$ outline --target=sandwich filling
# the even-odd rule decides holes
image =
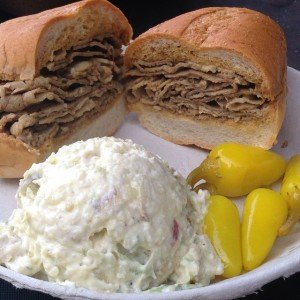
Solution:
[[[115,80],[120,73],[121,59],[121,45],[110,37],[98,37],[91,40],[84,40],[68,50],[60,50],[53,52],[51,59],[41,71],[39,76],[32,80],[0,82],[0,131],[12,135],[33,147],[41,147],[48,140],[68,132],[75,122],[93,117],[108,109],[122,91],[122,85]]]
[[[173,63],[166,61],[151,62],[137,61],[131,69],[126,72],[126,77],[127,101],[130,103],[142,102],[140,103],[152,106],[158,110],[165,109],[174,113],[190,116],[197,119],[201,119],[209,117],[224,118],[228,118],[238,120],[241,118],[255,118],[261,116],[266,105],[266,99],[255,89],[255,84],[248,81],[240,75],[232,71],[225,69],[220,69],[213,66],[204,66],[191,62],[183,62]]]

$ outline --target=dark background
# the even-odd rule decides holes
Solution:
[[[136,36],[156,24],[182,13],[203,7],[214,6],[234,6],[245,7],[260,11],[268,15],[279,23],[284,30],[286,35],[288,46],[288,65],[299,70],[300,70],[300,0],[222,0],[175,0],[169,1],[159,0],[145,1],[141,0],[137,1],[129,0],[110,0],[115,4],[125,13],[133,27]],[[264,286],[261,290],[254,294],[248,296],[242,299],[248,300],[253,299],[300,299],[300,272],[287,279],[279,279]],[[3,21],[14,17],[37,12],[47,8],[63,5],[75,1],[57,0],[48,1],[46,0],[0,0],[0,20]],[[0,300],[23,299],[33,300],[37,299],[46,300],[56,299],[45,294],[17,289],[4,281],[0,280]]]

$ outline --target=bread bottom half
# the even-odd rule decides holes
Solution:
[[[85,140],[94,137],[108,136],[114,134],[115,132],[122,123],[127,112],[124,101],[123,96],[119,96],[107,110],[99,115],[95,115],[92,117],[87,116],[74,124],[66,134],[62,135],[57,138],[47,141],[45,145],[40,149],[34,149],[10,135],[4,133],[0,133],[0,177],[5,178],[21,178],[26,170],[29,169],[32,164],[43,160],[63,145],[67,145],[79,140]]]
[[[262,117],[250,119],[242,119],[238,121],[230,119],[212,117],[198,120],[190,117],[173,113],[163,108],[159,110],[154,109],[152,106],[143,104],[139,102],[128,105],[129,110],[137,113],[140,123],[147,129],[154,134],[172,142],[177,144],[188,145],[195,145],[201,148],[210,150],[218,144],[230,141],[260,147],[266,149],[270,149],[276,141],[276,138],[281,127],[285,113],[286,105],[286,90],[277,97],[276,101],[269,102]]]

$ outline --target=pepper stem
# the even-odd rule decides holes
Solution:
[[[193,189],[197,194],[200,189],[204,190],[208,190],[211,196],[212,195],[216,195],[217,193],[216,187],[213,185],[206,182],[204,183],[203,183],[196,185]]]
[[[200,166],[191,171],[188,176],[186,180],[189,186],[190,185],[193,189],[195,185],[195,184],[201,180],[202,178],[202,171],[201,164]]]
[[[292,196],[294,199],[294,203],[295,203],[291,209],[288,217],[286,221],[280,228],[278,232],[278,236],[282,236],[287,235],[295,224],[299,221],[300,217],[300,195],[297,193]]]

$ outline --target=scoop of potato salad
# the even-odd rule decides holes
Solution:
[[[223,272],[223,266],[206,236],[201,231],[202,223],[206,208],[206,199],[208,195],[207,191],[192,192],[181,175],[168,166],[162,159],[149,153],[141,146],[134,144],[132,141],[106,137],[92,139],[62,147],[56,154],[52,154],[45,162],[33,165],[25,174],[17,193],[17,206],[7,223],[0,224],[0,263],[11,269],[30,276],[38,273],[50,281],[103,291],[128,292],[146,290],[164,284],[187,284],[191,282],[206,286],[214,276]]]

